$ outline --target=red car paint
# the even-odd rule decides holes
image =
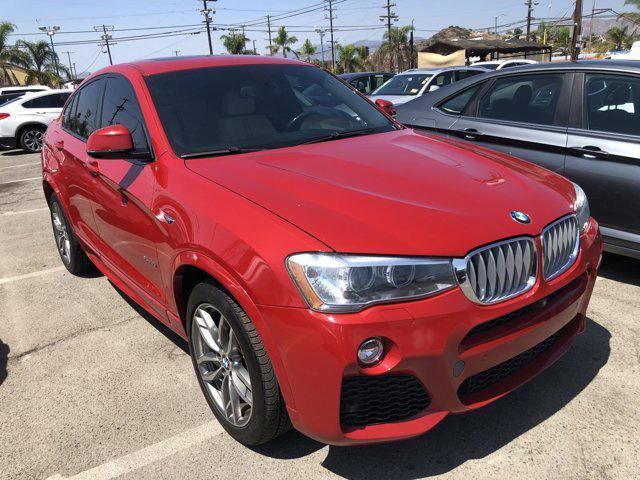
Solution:
[[[462,257],[479,246],[514,236],[532,236],[540,249],[540,233],[546,225],[571,212],[576,197],[571,183],[554,173],[503,154],[407,130],[204,160],[181,160],[172,151],[144,81],[145,75],[211,66],[297,62],[269,57],[226,56],[143,62],[107,67],[93,76],[117,72],[130,80],[142,109],[156,161],[140,167],[134,183],[123,183],[133,166],[126,160],[89,158],[86,143],[63,130],[59,119],[47,131],[43,153],[43,180],[46,192],[56,191],[77,235],[95,264],[115,284],[166,325],[185,338],[185,303],[181,282],[185,272],[200,268],[223,285],[252,319],[271,358],[293,425],[308,436],[332,444],[362,444],[404,438],[424,433],[449,414],[475,409],[500,397],[536,375],[565,352],[585,324],[585,313],[601,258],[602,242],[594,219],[582,235],[579,257],[573,266],[549,283],[539,277],[534,287],[523,295],[489,306],[474,304],[457,288],[423,300],[373,306],[354,314],[323,314],[309,310],[285,268],[285,259],[293,253],[314,251],[371,254]],[[340,386],[344,375],[377,375],[388,372],[413,374],[423,384],[433,401],[427,410],[411,420],[343,430],[339,420]],[[524,352],[559,330],[562,340],[528,366],[478,396],[461,400],[456,389],[466,378]],[[461,342],[473,327],[536,302],[567,286],[543,308],[525,314],[518,328],[469,343]],[[390,338],[394,346],[381,364],[369,369],[359,368],[355,353],[361,341],[373,335]],[[515,223],[508,215],[514,209],[525,211],[532,217],[529,224]],[[461,376],[453,376],[454,365],[461,359],[467,364]]]

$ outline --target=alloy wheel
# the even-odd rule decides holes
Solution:
[[[217,308],[210,304],[203,303],[197,307],[194,314],[191,334],[198,374],[206,386],[205,390],[220,414],[232,425],[238,427],[245,426],[251,418],[253,402],[250,377],[243,354],[235,333],[229,321]]]
[[[43,139],[44,135],[42,131],[38,130],[30,130],[25,133],[24,137],[24,143],[27,148],[32,151],[41,151],[43,144]]]
[[[55,238],[58,250],[63,260],[66,264],[69,264],[71,260],[71,243],[65,220],[62,214],[59,204],[54,201],[51,212]]]

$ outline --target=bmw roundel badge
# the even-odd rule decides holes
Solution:
[[[529,216],[522,212],[513,210],[515,211],[510,211],[510,215],[516,222],[524,224],[529,224],[531,220]]]

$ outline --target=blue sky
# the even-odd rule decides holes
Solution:
[[[198,10],[202,7],[202,0],[64,0],[50,1],[22,0],[0,0],[0,20],[9,20],[17,26],[15,39],[49,39],[43,34],[29,35],[38,31],[39,26],[59,25],[62,32],[54,37],[56,43],[98,39],[99,34],[87,31],[100,24],[114,25],[116,29],[150,27],[173,27],[147,31],[114,32],[113,37],[119,37],[169,31],[176,32],[172,37],[120,42],[112,47],[114,63],[170,55],[178,49],[181,55],[208,53],[206,34],[184,34],[199,28],[194,26],[203,20]],[[489,1],[467,0],[394,0],[394,10],[399,18],[398,25],[410,24],[413,18],[417,36],[427,37],[441,28],[452,25],[486,29],[494,24],[494,17],[499,15],[499,25],[524,19],[526,12],[523,0],[503,0]],[[365,26],[360,31],[338,31],[334,38],[342,44],[360,40],[379,40],[384,32],[383,23],[379,20],[385,0],[336,0],[334,26],[349,29],[355,26]],[[289,11],[320,4],[322,0],[260,0],[219,0],[209,5],[216,10],[213,23],[228,25],[263,21],[265,15],[283,16]],[[78,72],[88,70],[93,71],[108,64],[108,58],[95,43],[79,45],[60,45],[56,49],[66,64],[68,50]],[[319,10],[274,21],[274,29],[284,24],[299,40],[298,47],[307,36],[315,44],[319,43],[318,35],[312,32],[317,26],[329,26],[325,11]],[[570,14],[575,3],[569,0],[541,0],[533,13],[537,18],[552,17]],[[246,27],[248,38],[255,40],[258,52],[265,52],[268,43],[264,25]],[[618,11],[625,9],[623,0],[596,0],[597,8],[612,8]],[[214,53],[224,52],[219,36],[226,32],[217,31],[213,33]],[[585,12],[590,11],[592,0],[584,0]],[[75,31],[82,33],[61,33]]]

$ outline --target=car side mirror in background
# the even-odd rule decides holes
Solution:
[[[381,99],[377,99],[375,102],[377,106],[390,116],[395,116],[397,113],[395,108],[394,107],[392,102],[387,100]]]
[[[87,154],[94,158],[108,159],[119,158],[129,158],[134,150],[133,143],[131,134],[128,128],[119,124],[104,127],[95,131],[89,136],[86,146]]]
[[[428,90],[430,92],[432,92],[437,90],[441,87],[437,85],[431,85]]]

